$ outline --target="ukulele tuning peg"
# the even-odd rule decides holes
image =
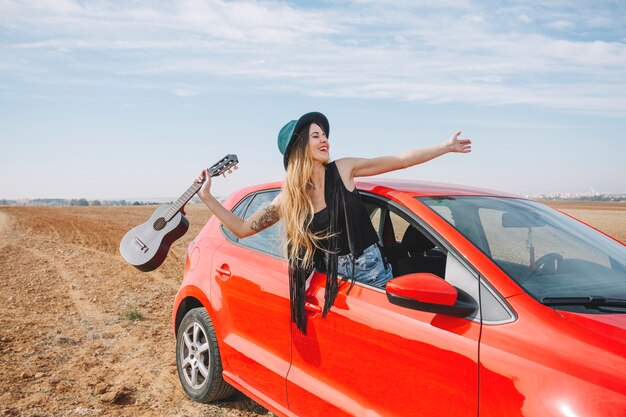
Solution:
[[[232,169],[229,169],[228,172],[230,174],[232,174]]]
[[[238,170],[238,165],[234,165],[233,169],[236,170]]]
[[[226,173],[221,174],[225,177],[224,178],[226,177]]]

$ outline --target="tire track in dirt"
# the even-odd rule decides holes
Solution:
[[[72,302],[73,306],[80,317],[80,323],[88,330],[99,329],[99,332],[115,336],[115,347],[109,348],[109,355],[101,351],[102,356],[108,356],[108,362],[113,365],[109,370],[101,370],[97,372],[101,375],[108,375],[108,381],[114,381],[114,385],[109,387],[110,392],[123,393],[122,401],[126,406],[127,412],[131,412],[132,406],[137,400],[135,394],[137,385],[143,387],[145,391],[152,392],[156,391],[162,399],[165,393],[172,399],[181,402],[189,401],[180,386],[173,366],[157,366],[159,370],[134,363],[128,357],[150,357],[149,344],[128,332],[128,328],[122,325],[118,316],[105,313],[93,302],[89,301],[87,296],[75,283],[80,281],[80,275],[71,269],[67,268],[59,258],[49,255],[41,250],[30,247],[25,249],[37,262],[44,261],[50,265],[66,284],[66,288],[54,292],[68,295]],[[99,339],[92,333],[87,333],[86,338]],[[132,355],[128,355],[128,350],[133,350]]]
[[[134,269],[127,268],[127,263],[120,255],[116,254],[115,255],[103,250],[72,243],[64,243],[64,246],[89,253],[91,257],[102,257],[107,258],[110,263],[119,265],[122,268],[127,269],[135,275],[139,275],[144,274],[154,280],[176,291],[177,291],[181,283],[177,280],[174,280],[158,269],[149,273],[141,273]],[[32,236],[28,239],[34,239],[43,242],[51,242],[48,238]]]
[[[9,242],[11,238],[11,231],[13,224],[11,216],[7,214],[0,210],[0,250],[6,246]]]
[[[73,283],[78,281],[79,277],[54,257],[34,248],[27,249],[36,257],[47,260],[65,282],[67,287],[65,291],[69,296],[82,321],[86,323],[88,327],[96,327],[103,330],[109,334],[116,334],[116,344],[119,349],[113,349],[114,356],[124,351],[118,347],[129,347],[134,350],[133,354],[137,356],[150,356],[149,346],[129,332],[120,323],[119,317],[105,313],[93,302],[88,301],[88,296]],[[179,386],[178,380],[172,377],[170,369],[165,368],[157,374],[142,366],[124,366],[118,370],[117,379],[128,381],[137,380],[137,385],[145,385],[148,380],[151,387],[158,387],[158,391],[163,392],[168,391],[173,393],[178,400],[185,400],[185,396]],[[134,402],[132,384],[125,383],[115,389],[118,391],[127,392],[124,402]],[[119,358],[113,356],[112,363],[118,363]]]
[[[0,234],[3,234],[9,231],[11,221],[9,215],[0,211]]]
[[[54,241],[60,242],[62,239],[61,240],[61,235],[59,232],[59,225],[54,222],[51,220],[44,219],[39,217],[39,221],[42,223],[51,231],[52,235],[51,237],[46,234],[42,236],[37,235],[33,235],[33,237],[36,236],[44,238],[44,236],[47,238],[51,239]]]
[[[77,277],[73,276],[69,270],[65,268],[63,264],[57,258],[47,254],[41,250],[30,247],[25,249],[33,254],[34,256],[47,261],[52,266],[67,285],[64,292],[68,293],[78,313],[84,318],[93,318],[102,320],[103,316],[93,303],[86,301],[86,296],[71,283],[75,282]]]

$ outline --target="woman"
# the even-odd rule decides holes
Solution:
[[[471,151],[471,141],[467,139],[458,139],[460,132],[455,133],[448,141],[434,147],[414,150],[397,155],[367,159],[361,158],[342,158],[330,163],[329,124],[327,119],[322,113],[312,112],[288,123],[280,130],[278,137],[278,147],[284,158],[286,177],[281,193],[267,206],[244,220],[224,208],[210,193],[211,180],[205,169],[197,176],[197,182],[207,178],[197,195],[228,229],[241,238],[257,233],[282,219],[285,225],[285,249],[289,263],[291,318],[301,331],[305,332],[304,296],[306,280],[314,267],[326,272],[325,302],[323,316],[329,311],[337,292],[337,276],[342,275],[370,285],[382,286],[392,277],[391,268],[385,261],[377,244],[378,238],[354,184],[354,178],[374,175],[409,167],[425,162],[449,152],[467,153]]]

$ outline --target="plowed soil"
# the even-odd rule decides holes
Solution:
[[[539,201],[575,217],[584,222],[604,232],[625,243],[626,243],[626,201],[616,202],[553,201]]]
[[[118,254],[119,242],[127,230],[147,220],[155,207],[0,207],[0,415],[19,416],[51,416],[74,415],[107,416],[263,416],[269,414],[266,410],[241,394],[221,403],[208,405],[194,403],[187,398],[178,379],[175,362],[175,342],[171,326],[172,304],[182,278],[186,247],[208,219],[210,212],[201,206],[189,207],[190,231],[172,247],[164,264],[156,271],[143,273],[128,265]],[[134,319],[139,313],[144,319]]]
[[[171,326],[172,303],[181,281],[187,245],[195,237],[210,215],[204,206],[188,206],[189,232],[174,244],[165,263],[156,271],[143,273],[128,265],[118,254],[118,245],[125,232],[148,219],[155,207],[0,207],[0,415],[31,416],[87,415],[96,416],[271,416],[265,409],[241,394],[220,403],[208,405],[194,403],[187,398],[180,385],[175,366],[175,343]],[[626,204],[572,204],[547,202],[626,242]]]

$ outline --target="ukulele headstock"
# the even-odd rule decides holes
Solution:
[[[232,169],[238,169],[237,165],[238,163],[238,159],[236,155],[232,154],[228,154],[208,169],[209,175],[212,177],[218,176],[227,172],[230,173],[232,172]]]

